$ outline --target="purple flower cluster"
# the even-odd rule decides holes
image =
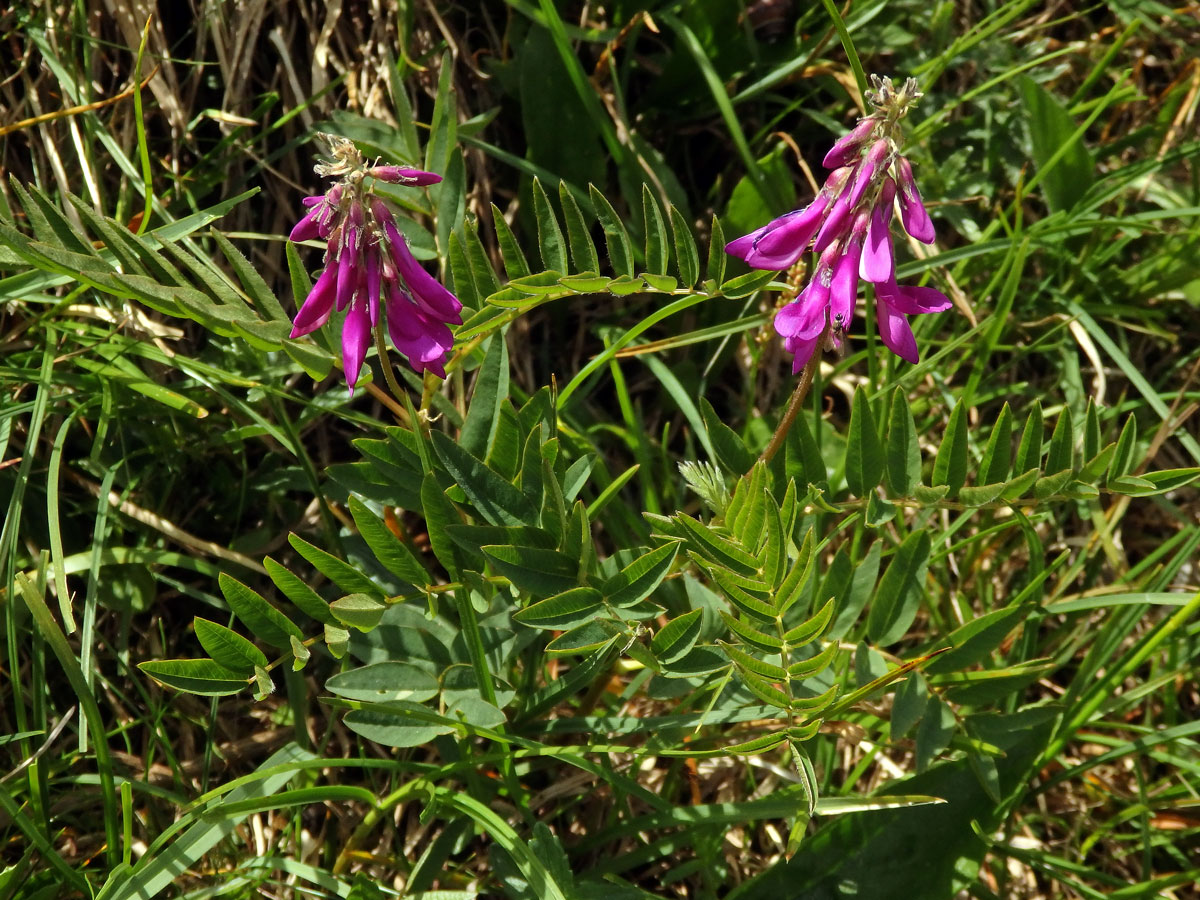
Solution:
[[[934,230],[913,178],[911,164],[897,150],[898,122],[921,95],[913,78],[897,91],[890,79],[871,76],[875,89],[867,95],[876,111],[860,120],[851,132],[836,142],[822,163],[832,170],[819,194],[807,207],[787,214],[728,244],[725,250],[755,268],[781,270],[792,267],[810,247],[819,256],[808,284],[795,300],[780,310],[775,317],[775,328],[794,357],[794,372],[803,369],[824,337],[830,348],[838,348],[854,314],[859,278],[875,284],[877,326],[884,345],[904,359],[915,364],[920,356],[906,315],[944,311],[952,304],[941,292],[929,287],[904,287],[897,285],[890,225],[894,203],[898,200],[903,229],[912,237],[927,244],[935,239]]]
[[[334,309],[347,311],[342,330],[343,370],[351,391],[356,383],[383,305],[388,332],[394,345],[418,372],[427,370],[445,378],[444,362],[454,343],[448,323],[461,324],[461,302],[422,267],[414,257],[387,204],[363,185],[366,178],[409,186],[424,186],[442,181],[437,174],[395,166],[366,166],[352,142],[330,137],[335,162],[317,167],[318,173],[342,178],[324,194],[304,199],[307,211],[288,237],[293,241],[320,239],[327,241],[323,270],[295,316],[291,338],[310,333],[328,321]]]

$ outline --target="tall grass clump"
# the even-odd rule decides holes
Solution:
[[[403,6],[232,1],[187,12],[134,4],[27,0],[0,15],[10,62],[0,69],[0,373],[0,615],[0,898],[641,898],[1181,898],[1196,895],[1200,510],[1197,108],[1197,9],[1109,3],[1082,9],[1014,0],[977,7],[907,2],[590,5],[557,1]]]

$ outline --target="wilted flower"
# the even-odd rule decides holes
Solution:
[[[392,342],[418,372],[428,370],[445,378],[444,361],[454,342],[448,323],[461,324],[461,302],[417,262],[386,203],[365,182],[367,178],[409,186],[424,186],[442,181],[436,174],[399,166],[367,166],[351,141],[329,135],[334,161],[315,168],[319,174],[342,178],[327,193],[303,200],[307,212],[289,236],[293,242],[319,238],[327,241],[324,268],[295,317],[291,338],[308,334],[326,323],[334,310],[347,311],[342,330],[343,370],[352,391],[371,342],[372,331],[380,325],[380,304]]]
[[[875,111],[859,121],[850,133],[838,140],[824,158],[823,165],[833,170],[818,195],[807,207],[787,214],[728,244],[725,250],[755,268],[780,270],[792,267],[809,248],[820,255],[807,287],[775,316],[775,327],[794,356],[794,371],[799,372],[807,364],[823,335],[831,346],[838,347],[853,315],[859,278],[875,284],[877,323],[881,339],[888,348],[909,362],[918,362],[918,351],[906,315],[942,311],[950,307],[950,300],[934,288],[897,286],[890,226],[895,202],[899,201],[901,222],[906,232],[921,242],[932,243],[936,234],[916,186],[909,161],[898,152],[899,122],[921,95],[913,78],[897,91],[889,78],[871,77],[875,90],[867,93]]]

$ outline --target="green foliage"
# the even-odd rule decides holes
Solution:
[[[593,10],[580,21],[547,0],[479,19],[456,8],[406,13],[395,47],[340,35],[321,51],[353,45],[387,76],[384,117],[337,112],[324,124],[389,161],[423,165],[444,177],[426,192],[396,192],[417,258],[434,260],[465,306],[445,384],[403,373],[391,397],[376,374],[354,397],[324,381],[337,367],[337,325],[292,342],[288,313],[311,289],[315,252],[257,234],[302,175],[308,119],[351,78],[299,109],[277,110],[278,94],[159,124],[148,88],[127,159],[103,107],[74,114],[59,138],[31,130],[0,206],[0,286],[9,403],[0,414],[1,590],[6,633],[0,895],[131,897],[305,891],[372,900],[399,883],[411,897],[888,896],[1013,893],[1036,881],[1079,895],[1164,893],[1192,878],[1181,824],[1198,755],[1181,684],[1194,683],[1197,442],[1187,429],[1194,352],[1182,340],[1196,307],[1194,146],[1183,134],[1189,78],[1144,87],[1123,57],[1176,60],[1181,13],[1153,29],[1104,9],[1066,13],[1029,32],[1029,3],[1003,3],[982,19],[901,4],[793,7],[780,27],[723,4]],[[789,389],[769,317],[799,273],[746,272],[724,245],[811,196],[802,174],[856,115],[842,72],[878,65],[882,48],[895,71],[919,73],[926,94],[911,121],[909,153],[939,232],[927,256],[897,248],[905,283],[930,278],[976,316],[920,317],[918,366],[890,362],[852,325],[845,358],[825,357],[810,397],[773,460],[760,461]],[[122,72],[80,6],[55,40],[16,13],[56,92],[39,109],[97,99],[75,72]],[[1047,809],[1087,809],[1068,834]],[[311,851],[314,809],[354,828],[323,826]],[[219,59],[267,51],[230,41]]]

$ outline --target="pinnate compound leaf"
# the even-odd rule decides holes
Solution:
[[[248,675],[252,674],[255,666],[266,666],[268,661],[265,655],[253,643],[225,626],[201,617],[195,617],[194,628],[198,640],[205,651],[218,664],[236,673]]]
[[[852,404],[845,469],[847,484],[851,492],[857,497],[866,497],[878,485],[883,474],[885,463],[883,451],[866,393],[860,385],[856,388]]]
[[[234,694],[246,688],[249,680],[209,659],[175,659],[143,662],[138,665],[139,669],[162,684],[180,691],[205,696],[224,696]]]
[[[755,557],[748,553],[739,545],[716,534],[712,528],[685,514],[679,513],[674,518],[689,536],[689,545],[710,561],[744,575],[758,575],[758,563]]]
[[[396,661],[383,661],[336,674],[326,681],[326,688],[335,694],[352,700],[382,703],[400,701],[420,702],[432,698],[438,693],[439,685],[437,678],[429,672],[412,664]]]
[[[834,610],[834,601],[831,597],[813,617],[789,630],[784,636],[784,640],[791,646],[801,646],[819,638],[828,626],[832,618]]]
[[[281,650],[290,649],[290,635],[303,639],[303,634],[299,627],[253,590],[225,573],[219,575],[219,586],[232,611],[251,633],[266,643]]]
[[[814,656],[796,662],[789,665],[787,671],[789,677],[794,680],[801,681],[810,677],[822,671],[832,663],[840,649],[836,642],[832,642]]]
[[[1135,467],[1135,454],[1137,442],[1137,425],[1134,417],[1131,413],[1124,425],[1117,441],[1112,462],[1108,471],[1108,479],[1114,479],[1126,475]]]
[[[921,530],[909,535],[894,554],[881,580],[868,615],[867,625],[869,638],[878,646],[887,646],[899,640],[914,620],[923,594],[928,558],[931,551],[931,540],[927,531]]]

